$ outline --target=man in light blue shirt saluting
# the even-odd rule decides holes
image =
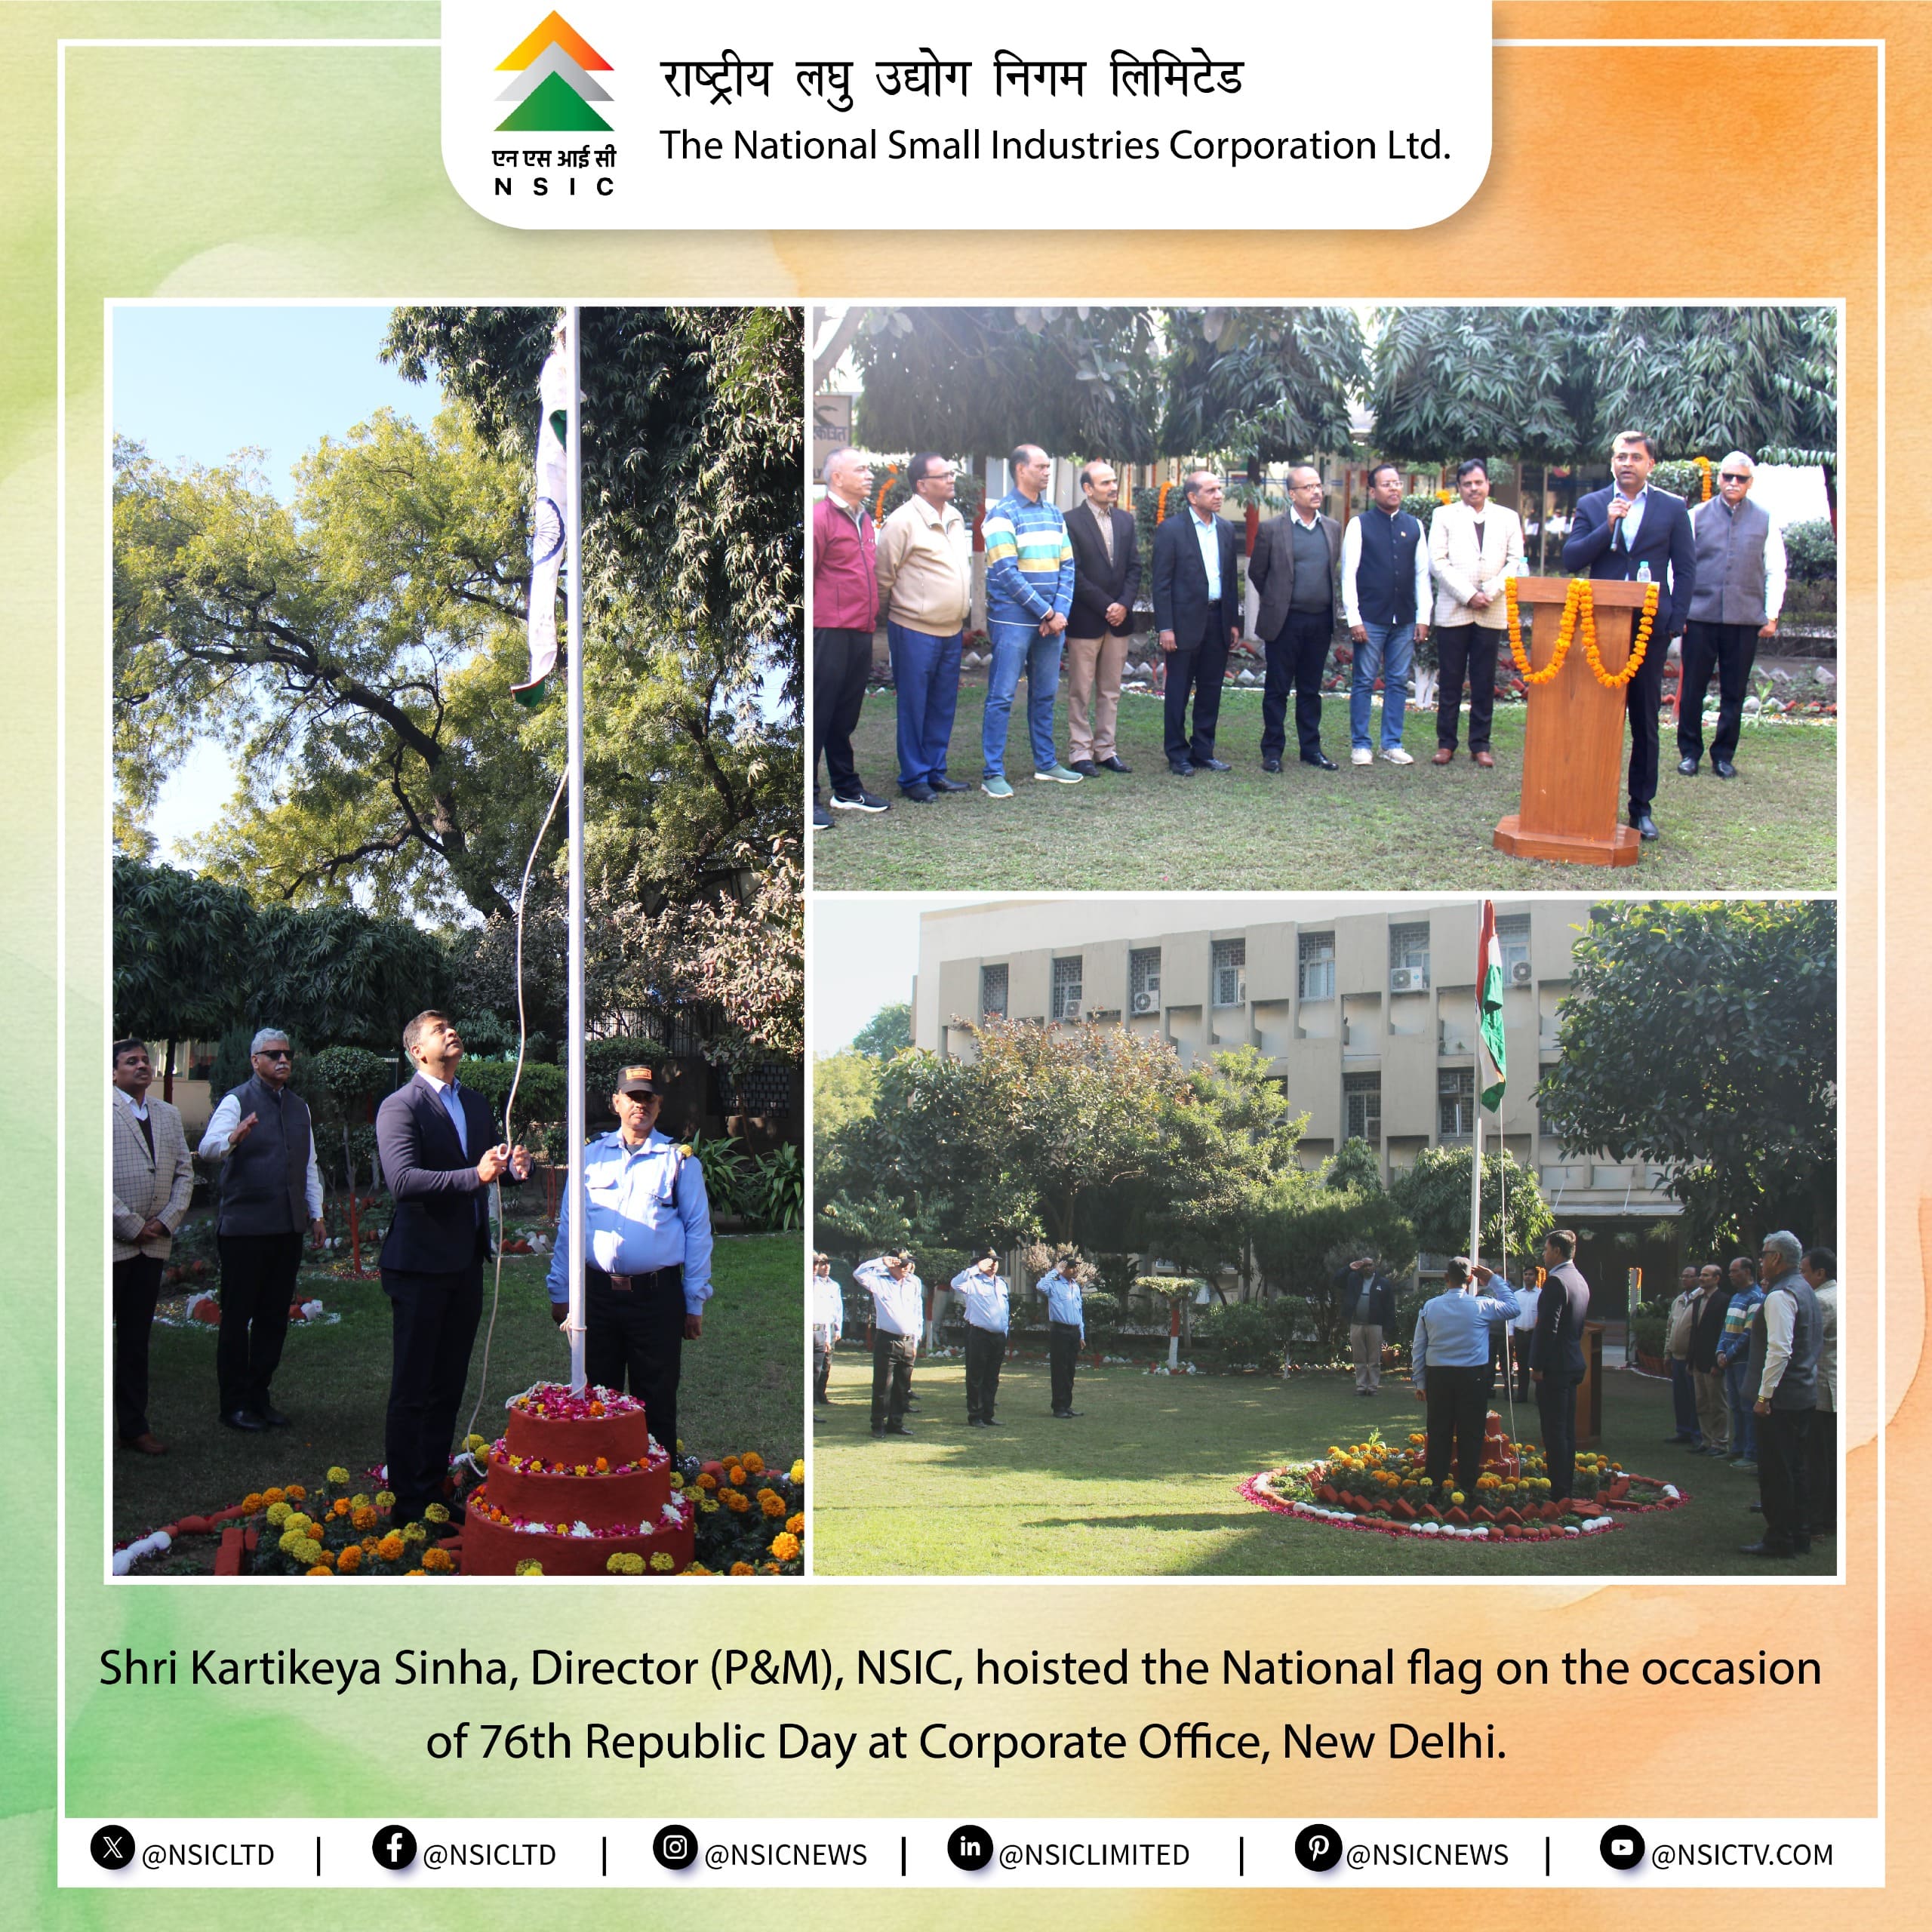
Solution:
[[[1056,1256],[1054,1268],[1038,1281],[1035,1291],[1048,1297],[1050,1328],[1050,1367],[1052,1414],[1055,1419],[1075,1419],[1081,1413],[1071,1407],[1077,1355],[1084,1339],[1083,1294],[1078,1251],[1067,1248]]]
[[[651,1435],[675,1454],[677,1446],[677,1399],[682,1344],[701,1338],[704,1307],[712,1294],[712,1232],[702,1166],[688,1152],[654,1130],[664,1088],[651,1066],[624,1068],[611,1101],[620,1127],[589,1143],[585,1153],[585,1368],[589,1383],[629,1393],[643,1401]],[[553,1318],[561,1327],[568,1318],[571,1202],[566,1189],[548,1279]]]
[[[998,1255],[990,1249],[980,1251],[971,1266],[953,1277],[949,1286],[961,1297],[966,1323],[964,1372],[968,1426],[998,1426],[994,1411],[1010,1322],[1008,1286],[998,1272]]]

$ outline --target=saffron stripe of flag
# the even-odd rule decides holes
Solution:
[[[1493,1112],[1498,1110],[1505,1090],[1506,1068],[1502,961],[1494,903],[1485,899],[1482,906],[1476,974],[1478,1032],[1476,1088],[1481,1105]]]

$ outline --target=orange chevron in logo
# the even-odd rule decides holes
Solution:
[[[611,64],[554,10],[499,65],[499,71],[526,69],[553,45],[561,50],[582,69],[587,71],[611,71]]]

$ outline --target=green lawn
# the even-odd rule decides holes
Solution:
[[[966,1428],[961,1364],[922,1361],[915,1371],[912,1437],[874,1439],[869,1431],[869,1358],[848,1349],[835,1361],[829,1406],[814,1410],[814,1567],[819,1575],[1526,1576],[1830,1574],[1835,1545],[1821,1538],[1809,1557],[1775,1564],[1739,1553],[1758,1534],[1755,1478],[1663,1443],[1672,1426],[1668,1386],[1617,1372],[1605,1377],[1604,1450],[1638,1472],[1681,1484],[1692,1500],[1681,1509],[1623,1518],[1617,1530],[1574,1541],[1496,1550],[1343,1530],[1267,1512],[1241,1499],[1238,1485],[1257,1471],[1362,1438],[1372,1426],[1398,1440],[1422,1423],[1407,1381],[1386,1380],[1379,1398],[1358,1399],[1346,1374],[1164,1379],[1124,1367],[1080,1371],[1073,1422],[1051,1419],[1044,1364],[1008,1364],[1001,1379],[998,1430]],[[1518,1426],[1536,1440],[1533,1409]]]
[[[963,687],[949,771],[976,788],[921,807],[899,798],[891,693],[870,694],[854,740],[861,777],[894,806],[883,816],[837,813],[833,829],[813,837],[814,884],[826,890],[1580,890],[1593,884],[1648,891],[1831,890],[1836,885],[1836,728],[1829,724],[1747,726],[1734,781],[1678,777],[1671,728],[1662,728],[1663,771],[1654,813],[1662,834],[1634,868],[1611,870],[1506,857],[1491,843],[1497,820],[1518,806],[1524,707],[1499,706],[1492,737],[1497,768],[1479,771],[1463,750],[1451,767],[1433,768],[1434,714],[1409,712],[1404,738],[1416,765],[1351,767],[1345,702],[1324,702],[1324,743],[1343,768],[1330,774],[1301,765],[1292,752],[1279,775],[1260,769],[1260,694],[1242,689],[1225,694],[1217,750],[1235,768],[1178,780],[1165,769],[1161,699],[1129,692],[1120,707],[1121,755],[1134,771],[1064,786],[1034,782],[1021,704],[1017,703],[1008,759],[1015,797],[996,801],[977,790],[983,685]],[[1064,707],[1056,721],[1065,748]]]
[[[344,1281],[319,1269],[304,1269],[301,1291],[343,1317],[339,1324],[292,1328],[273,1389],[275,1403],[292,1417],[292,1426],[257,1436],[225,1430],[217,1421],[214,1331],[156,1327],[152,1336],[150,1423],[171,1453],[158,1459],[115,1451],[111,1513],[116,1537],[128,1537],[189,1514],[225,1507],[269,1484],[315,1481],[332,1464],[360,1472],[380,1463],[390,1358],[390,1315],[378,1282]],[[705,1454],[756,1449],[768,1460],[786,1463],[803,1451],[802,1237],[794,1234],[720,1238],[715,1253],[714,1288],[701,1340],[685,1346],[679,1395],[679,1428],[688,1450]],[[501,1432],[504,1399],[539,1380],[565,1377],[568,1355],[549,1316],[543,1258],[506,1260],[478,1432],[492,1438]],[[170,1567],[205,1570],[213,1564],[213,1539],[187,1539]],[[483,1330],[479,1329],[463,1417],[466,1420],[483,1372]],[[485,1275],[485,1326],[488,1323],[491,1280]]]

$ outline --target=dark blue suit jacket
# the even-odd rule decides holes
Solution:
[[[1654,626],[1650,662],[1661,669],[1663,645],[1684,631],[1694,591],[1696,569],[1694,537],[1684,500],[1652,487],[1648,490],[1635,551],[1620,552],[1611,549],[1614,529],[1607,518],[1607,508],[1615,494],[1614,486],[1586,494],[1577,503],[1575,519],[1561,555],[1564,568],[1598,580],[1635,580],[1640,564],[1648,561],[1652,579],[1660,585],[1659,606]]]
[[[383,1269],[430,1274],[457,1273],[482,1260],[491,1253],[485,1189],[475,1172],[484,1152],[501,1140],[493,1109],[485,1098],[458,1083],[457,1094],[463,1109],[468,1151],[460,1143],[453,1123],[435,1090],[419,1075],[383,1100],[377,1114],[376,1137],[383,1172],[395,1204],[379,1258]]]
[[[1567,1373],[1580,1377],[1586,1366],[1582,1345],[1583,1325],[1588,1317],[1590,1299],[1589,1288],[1572,1261],[1550,1271],[1540,1291],[1531,1358],[1532,1370],[1547,1374]]]
[[[1199,648],[1205,638],[1208,621],[1208,581],[1191,508],[1170,515],[1155,529],[1152,549],[1152,592],[1155,629],[1174,632],[1177,650]],[[1224,629],[1241,623],[1242,611],[1237,574],[1237,532],[1233,523],[1216,518],[1222,591],[1220,618]],[[1229,641],[1225,633],[1217,640],[1224,649]]]

